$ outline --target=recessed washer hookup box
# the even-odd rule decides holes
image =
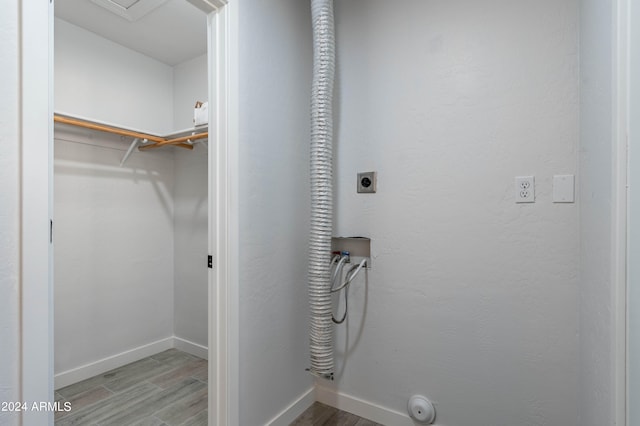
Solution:
[[[371,269],[371,254],[370,250],[371,240],[366,237],[332,237],[332,252],[339,251],[348,251],[352,259],[351,262],[356,263],[363,258],[367,258],[367,268]]]

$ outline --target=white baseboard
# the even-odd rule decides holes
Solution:
[[[208,348],[193,342],[174,336],[174,347],[182,351],[204,359],[208,359]]]
[[[168,349],[175,348],[201,358],[208,359],[208,348],[178,337],[174,336],[167,338],[107,357],[102,359],[70,370],[55,374],[55,390],[106,372],[113,369],[158,353]]]
[[[103,373],[113,369],[158,353],[174,347],[174,337],[169,337],[164,339],[119,353],[79,367],[56,374],[55,373],[54,388],[58,389]]]
[[[384,425],[405,426],[415,426],[415,424],[407,414],[389,409],[365,400],[325,387],[321,386],[316,383],[315,387],[311,387],[266,424],[270,426],[287,426],[299,416],[316,401],[348,412]],[[208,359],[208,348],[178,337],[173,336],[120,353],[55,375],[55,390],[103,373],[113,369],[158,353],[168,349],[175,348],[199,357]]]
[[[317,401],[364,418],[384,425],[403,426],[416,426],[414,422],[407,414],[395,411],[361,399],[339,392],[333,390],[316,384],[315,392]]]
[[[311,387],[287,407],[271,420],[267,422],[267,426],[288,426],[308,408],[316,401],[315,392],[315,388]]]

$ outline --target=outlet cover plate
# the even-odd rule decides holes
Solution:
[[[519,176],[515,178],[515,203],[535,203],[535,183],[534,176]]]
[[[357,193],[376,193],[377,179],[377,173],[374,171],[370,172],[361,172],[357,174]]]

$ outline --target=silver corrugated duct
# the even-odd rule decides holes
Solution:
[[[334,373],[333,334],[330,273],[333,212],[332,175],[332,145],[333,127],[332,110],[333,88],[335,69],[335,48],[333,10],[333,0],[311,0],[314,51],[313,56],[313,77],[311,107],[311,220],[309,264],[310,334],[310,372],[321,377],[332,378]]]

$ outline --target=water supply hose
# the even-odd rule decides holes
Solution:
[[[337,264],[333,274],[330,292],[333,293],[338,293],[344,289],[344,304],[345,306],[343,316],[338,320],[332,313],[332,321],[336,324],[342,324],[346,319],[348,312],[348,294],[349,286],[353,280],[364,267],[368,264],[365,258],[358,264],[350,267],[346,274],[346,278],[340,286],[336,287],[336,280],[342,276],[342,267],[345,265],[341,261],[348,258],[343,256]],[[332,267],[334,262],[332,261]]]
[[[335,68],[335,45],[333,11],[333,0],[311,0],[313,36],[313,77],[311,103],[311,150],[310,154],[311,182],[311,215],[309,257],[309,281],[308,286],[310,309],[310,372],[317,376],[332,379],[334,371],[332,306],[330,289],[331,285],[331,243],[333,219],[332,137],[333,133],[332,103]]]

